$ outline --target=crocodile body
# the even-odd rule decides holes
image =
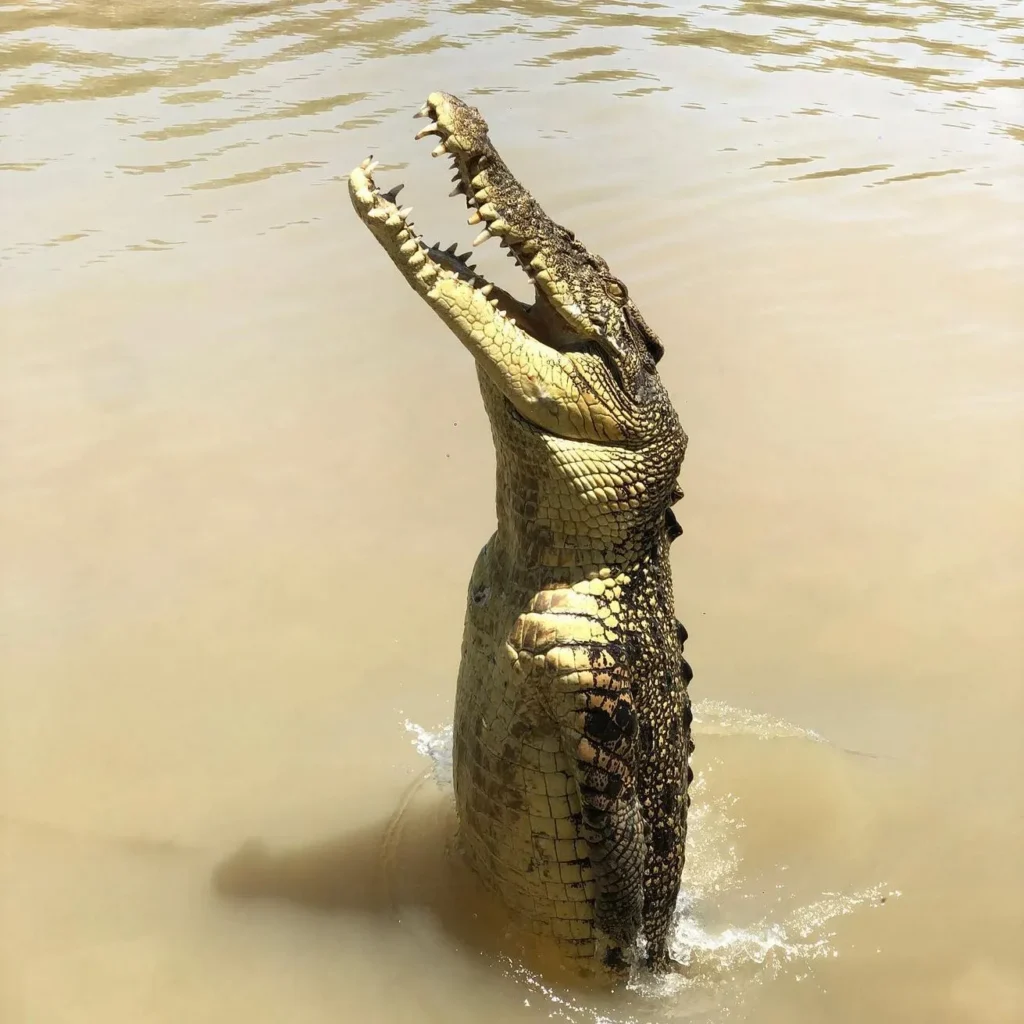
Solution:
[[[531,279],[536,297],[530,306],[481,279],[464,255],[422,242],[392,192],[378,190],[369,160],[349,176],[353,206],[403,274],[475,357],[497,460],[497,530],[479,553],[470,582],[455,709],[454,778],[461,847],[471,867],[523,927],[557,948],[566,963],[586,972],[624,972],[643,940],[648,965],[656,971],[670,966],[668,940],[683,867],[692,745],[688,666],[682,652],[687,633],[675,619],[668,545],[681,532],[672,510],[687,439],[655,368],[663,348],[608,265],[547,216],[497,155],[480,112],[448,94],[433,93],[419,113],[430,121],[421,133],[441,139],[433,153],[452,157],[455,185],[483,230],[477,243],[496,236]]]

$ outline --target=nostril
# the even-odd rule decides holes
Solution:
[[[474,606],[482,606],[488,602],[490,595],[490,588],[486,586],[478,586],[471,592],[471,599]]]

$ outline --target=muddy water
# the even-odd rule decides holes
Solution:
[[[0,1018],[7,1024],[503,1021],[1014,1022],[1024,1019],[1024,757],[1020,740],[1024,682],[1024,159],[1023,27],[1018,4],[888,3],[403,3],[27,0],[0,6],[0,837]],[[451,827],[445,753],[468,569],[493,523],[492,454],[469,357],[400,280],[349,208],[342,177],[374,152],[430,236],[468,242],[472,230],[408,117],[435,87],[478,102],[506,159],[548,208],[612,263],[667,344],[663,370],[690,436],[674,568],[699,699],[693,836],[676,939],[688,975],[607,995],[574,991],[502,954],[502,930],[445,854]],[[481,268],[515,290],[516,271],[484,247]]]

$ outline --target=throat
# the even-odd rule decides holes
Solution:
[[[657,558],[662,547],[668,551],[664,528],[638,521],[624,522],[620,517],[604,514],[578,501],[568,488],[551,487],[539,488],[517,476],[505,480],[499,468],[496,496],[497,528],[495,538],[510,574],[527,576],[532,579],[536,574],[552,580],[570,581],[586,577],[604,568],[620,570]]]

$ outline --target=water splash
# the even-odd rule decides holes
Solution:
[[[694,721],[703,733],[732,735],[749,734],[764,739],[789,737],[802,738],[821,743],[830,742],[816,732],[784,720],[744,709],[737,709],[721,701],[704,700],[694,703]],[[406,718],[404,727],[414,737],[413,742],[417,752],[431,761],[434,780],[443,788],[452,784],[452,754],[453,726],[449,724],[431,731]]]
[[[732,735],[754,735],[762,739],[787,738],[800,738],[820,743],[830,742],[813,730],[764,714],[744,709],[735,708],[723,702],[714,700],[701,700],[693,705],[694,720],[702,733]]]
[[[839,955],[832,923],[861,909],[880,906],[900,893],[880,884],[848,892],[828,891],[811,900],[779,883],[774,887],[772,911],[747,921],[716,922],[723,895],[730,892],[754,909],[761,893],[760,882],[744,872],[736,840],[746,825],[735,809],[739,796],[715,792],[708,783],[718,761],[713,760],[693,778],[688,828],[687,865],[671,947],[672,955],[687,968],[685,973],[658,977],[637,969],[618,999],[605,1005],[584,1001],[577,993],[555,986],[516,961],[504,960],[505,975],[523,987],[526,1002],[541,1001],[550,1018],[574,1024],[631,1024],[740,1017],[751,989],[788,973],[800,982],[811,977],[811,963]],[[816,743],[831,742],[814,731],[786,721],[712,700],[698,703],[695,716],[701,732],[725,735],[755,735],[763,739],[800,738]],[[431,731],[407,719],[405,725],[418,752],[430,760],[434,780],[441,789],[450,789],[452,782],[452,725]]]
[[[453,781],[453,726],[449,724],[432,732],[407,719],[404,724],[407,731],[413,735],[415,748],[419,754],[428,758],[431,762],[434,780],[440,788],[450,788]]]

